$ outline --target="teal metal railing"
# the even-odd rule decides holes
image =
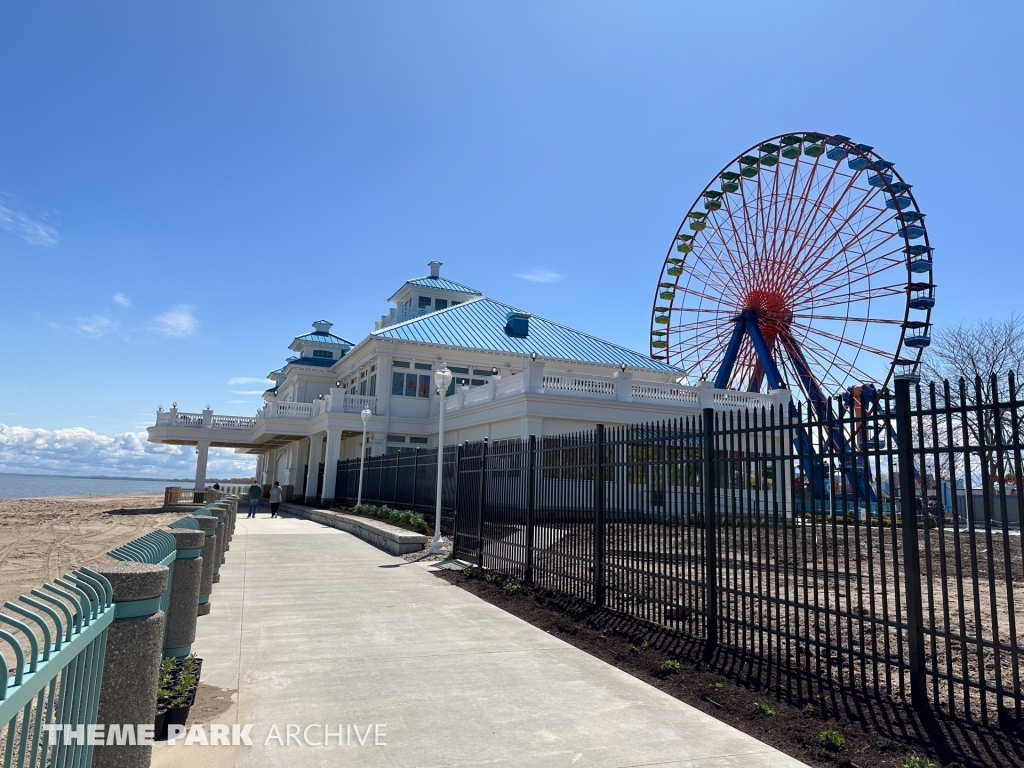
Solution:
[[[107,629],[115,614],[111,584],[101,574],[84,567],[14,600],[5,602],[0,617],[0,749],[4,768],[25,768],[37,766],[91,766],[93,748],[84,738],[88,724],[96,722],[107,636]],[[47,732],[54,726],[69,726],[76,737],[68,744],[63,730],[57,744],[52,744]]]
[[[166,637],[167,627],[166,618],[169,604],[173,574],[174,563],[176,556],[176,543],[173,535],[161,530],[155,530],[122,546],[108,552],[108,556],[114,559],[122,561],[131,561],[166,566],[168,570],[167,586],[160,600],[160,608],[164,616],[164,637]]]

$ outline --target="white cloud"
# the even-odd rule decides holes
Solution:
[[[557,282],[563,279],[563,275],[549,270],[541,269],[525,273],[520,273],[515,276],[525,280],[538,283],[549,284]]]
[[[189,477],[195,472],[196,456],[194,447],[163,445],[146,442],[146,432],[125,432],[110,437],[79,427],[51,431],[0,424],[0,471],[59,473],[63,474],[170,477]],[[210,448],[208,477],[250,476],[255,470],[254,457],[237,454],[226,448]]]
[[[125,294],[121,293],[116,293],[113,297],[113,301],[117,304],[123,307],[127,307],[131,306],[131,301]]]
[[[226,382],[229,386],[261,383],[269,381],[266,377],[233,377]]]
[[[59,237],[56,226],[51,216],[36,218],[13,206],[13,197],[4,194],[0,198],[0,227],[19,236],[29,244],[45,247],[53,247],[57,244]]]
[[[184,338],[195,334],[199,326],[199,322],[192,313],[191,307],[186,305],[180,305],[154,318],[154,326],[156,331],[161,334],[173,338]]]
[[[115,323],[108,317],[100,315],[94,315],[88,317],[78,318],[75,323],[75,329],[79,334],[87,337],[96,339],[101,338],[108,332],[114,329]]]

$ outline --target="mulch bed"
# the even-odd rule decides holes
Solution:
[[[351,508],[335,506],[330,508],[331,511],[375,521],[394,527],[406,530],[415,533],[432,536],[433,534],[433,518],[427,521],[425,516],[420,513],[427,522],[428,532],[417,531],[414,526],[406,524],[401,524],[388,520],[369,515],[360,514]],[[408,510],[398,510],[401,511],[410,511]]]
[[[759,660],[720,650],[707,661],[700,642],[667,630],[661,626],[635,620],[548,590],[522,585],[509,592],[501,575],[477,570],[472,577],[460,571],[441,570],[436,575],[580,649],[810,765],[827,768],[899,768],[902,757],[909,754],[929,757],[942,768],[1024,767],[1024,744],[1017,737],[993,727],[944,717],[940,712],[919,714],[901,702],[863,696],[853,691],[831,689],[814,701],[806,700],[807,682],[798,688],[778,674],[766,688],[760,676],[767,672]],[[821,732],[835,730],[845,738],[845,748],[833,753],[818,744]],[[680,662],[680,672],[662,672],[662,663],[669,660]],[[775,715],[759,713],[756,708],[762,701]],[[803,689],[804,698],[793,692]]]

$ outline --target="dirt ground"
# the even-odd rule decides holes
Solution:
[[[108,551],[148,532],[181,518],[182,512],[170,513],[161,511],[162,497],[159,493],[117,496],[55,497],[30,499],[0,500],[0,604],[80,566],[102,561]]]
[[[1005,768],[1024,766],[1023,742],[997,728],[964,722],[940,713],[920,713],[897,701],[885,702],[837,688],[812,700],[792,697],[750,672],[758,667],[747,659],[720,652],[707,661],[700,645],[660,626],[601,609],[558,593],[508,580],[499,574],[442,570],[435,575],[501,608],[612,665],[817,768],[897,768],[905,755],[929,756],[941,768]],[[833,752],[819,745],[822,732],[837,730],[846,742],[840,751]],[[662,667],[667,660],[679,662],[678,668],[670,671]]]

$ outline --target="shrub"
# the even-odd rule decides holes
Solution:
[[[715,690],[719,691],[724,689],[724,683],[722,682],[716,682],[712,684],[708,687],[712,687]]]
[[[509,593],[514,594],[521,590],[521,585],[518,583],[513,581],[509,581],[504,585],[504,589]]]
[[[680,673],[680,665],[678,661],[672,660],[667,660],[662,663],[661,669],[662,671],[668,673]]]
[[[835,752],[842,750],[846,746],[845,737],[837,731],[831,729],[822,732],[819,736],[819,744],[829,750]]]
[[[900,768],[937,768],[936,764],[925,758],[921,758],[915,755],[907,755],[902,758],[900,765]]]
[[[492,572],[493,573],[488,573],[485,577],[486,581],[493,584],[498,583],[503,578],[500,574]]]
[[[760,715],[768,716],[772,716],[776,715],[776,711],[764,700],[758,700],[754,706],[755,712]]]
[[[803,708],[803,712],[808,715],[812,715],[816,714],[816,708],[812,703],[807,703]]]

